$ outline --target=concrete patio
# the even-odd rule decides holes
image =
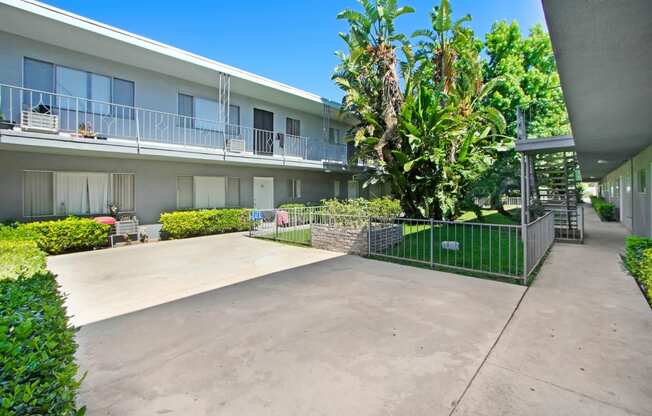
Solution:
[[[81,390],[81,401],[88,406],[88,415],[214,414],[237,415],[453,415],[476,416],[511,415],[652,415],[652,312],[631,277],[623,270],[618,256],[626,231],[617,223],[602,223],[588,209],[586,245],[556,244],[532,287],[525,293],[524,287],[251,239],[237,234],[54,257],[50,266],[58,272],[78,322],[89,322],[78,333],[80,367],[88,373]],[[230,248],[237,255],[224,257]]]

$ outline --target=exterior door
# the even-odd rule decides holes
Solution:
[[[258,154],[263,154],[272,155],[274,148],[274,136],[273,113],[268,111],[254,108],[254,152]]]
[[[254,191],[253,195],[254,201],[254,209],[274,209],[274,177],[254,177]]]

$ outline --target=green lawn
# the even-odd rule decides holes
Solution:
[[[311,245],[311,232],[310,228],[301,228],[287,229],[279,228],[277,232],[272,232],[272,233],[261,236],[261,238],[266,238],[288,243],[307,245]]]
[[[431,236],[431,226],[427,223],[415,225],[403,225],[404,241],[377,254],[396,258],[430,264],[431,260],[436,265],[470,269],[484,272],[518,276],[522,275],[523,265],[523,259],[522,242],[517,228],[486,225],[464,224],[451,224],[435,225]],[[459,241],[459,250],[442,249],[442,241]]]
[[[457,221],[470,222],[481,222],[487,224],[495,224],[518,225],[520,224],[520,208],[506,209],[511,214],[511,218],[503,215],[494,210],[481,209],[483,219],[479,220],[473,211],[467,211],[458,218]]]

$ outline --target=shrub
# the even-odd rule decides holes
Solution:
[[[21,224],[17,226],[19,232],[36,235],[36,239],[37,243],[42,250],[50,254],[57,254],[65,252],[87,250],[105,246],[108,244],[108,238],[110,226],[98,223],[91,219],[85,218],[69,217],[63,220],[43,221]]]
[[[603,221],[611,221],[615,220],[615,205],[610,203],[606,201],[602,198],[594,196],[592,196],[591,201],[592,205],[596,212]]]
[[[279,205],[280,210],[281,209],[285,209],[302,208],[306,207],[306,204],[300,203],[286,203]]]
[[[640,264],[640,276],[637,280],[644,286],[648,301],[652,306],[652,248],[647,248],[643,253],[642,260]]]
[[[31,276],[37,273],[44,272],[46,267],[46,256],[44,252],[39,249],[36,241],[24,240],[0,240],[0,280],[9,279],[15,279],[21,276]]]
[[[74,331],[69,325],[63,304],[64,300],[60,294],[54,276],[47,272],[39,272],[32,276],[0,281],[0,414],[7,415],[80,415],[84,412],[76,408],[76,394],[81,382],[76,379],[77,367],[74,358],[76,347],[74,340]]]
[[[162,226],[161,232],[164,237],[176,239],[205,235],[217,234],[229,232],[244,231],[249,229],[249,209],[211,209],[209,210],[185,211],[179,211],[161,214],[160,219]]]
[[[388,197],[385,197],[368,200],[361,198],[346,200],[330,199],[326,200],[322,200],[322,205],[325,206],[325,210],[330,214],[339,215],[364,216],[374,216],[378,217],[397,216],[402,212],[399,201]]]

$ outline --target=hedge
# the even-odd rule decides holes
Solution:
[[[36,415],[51,415],[78,416],[84,414],[84,410],[76,407],[76,397],[81,381],[77,379],[77,366],[74,360],[76,346],[73,329],[69,324],[64,305],[64,298],[60,293],[54,276],[45,270],[45,253],[41,251],[26,230],[13,227],[0,227],[0,268],[1,272],[0,287],[0,414],[9,416]]]
[[[35,235],[37,243],[41,249],[49,254],[58,254],[66,252],[90,250],[108,245],[108,238],[110,226],[105,224],[101,224],[91,219],[86,218],[68,217],[68,218],[60,220],[34,222],[21,224],[16,227],[22,230]]]
[[[399,200],[393,199],[389,197],[385,197],[368,200],[363,198],[351,199],[347,200],[329,199],[322,200],[322,204],[325,208],[326,212],[336,215],[366,216],[381,217],[392,217],[400,215],[402,211]]]
[[[163,238],[168,238],[175,239],[240,231],[245,231],[249,229],[249,209],[209,209],[209,210],[179,211],[161,214],[160,221],[162,224],[161,234]]]
[[[625,265],[638,282],[643,288],[649,302],[652,302],[652,238],[639,237],[635,236],[629,236],[626,240]]]
[[[591,196],[591,202],[594,209],[600,218],[604,221],[615,221],[615,205],[606,201],[602,198],[595,196]]]

